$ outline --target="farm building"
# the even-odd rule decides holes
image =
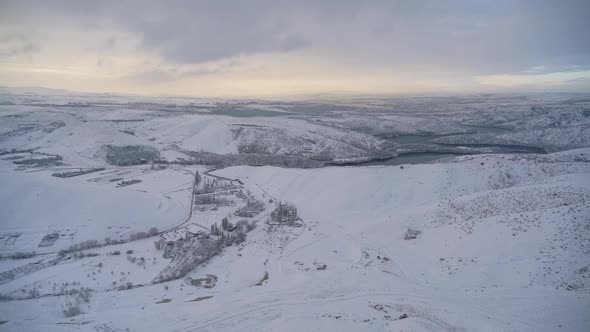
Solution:
[[[294,223],[299,219],[297,213],[297,208],[293,205],[285,203],[279,202],[277,208],[271,213],[271,217],[273,222],[284,223]]]

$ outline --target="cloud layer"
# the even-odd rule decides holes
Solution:
[[[573,89],[587,89],[575,82],[585,81],[590,63],[590,2],[582,0],[524,1],[513,0],[483,1],[319,1],[0,1],[0,72],[7,84],[41,85],[50,80],[61,88],[72,88],[69,84],[76,82],[88,90],[98,90],[105,84],[130,92],[192,93],[193,88],[229,88],[256,95],[256,89],[274,87],[282,93],[342,89],[361,92],[372,89],[379,93],[447,89],[455,91],[475,91],[479,89],[508,86],[515,87],[522,79],[514,80],[514,85],[497,85],[498,77],[508,80],[526,75],[527,88],[535,87],[535,75],[544,75],[540,88],[569,86]],[[561,81],[561,72],[576,72],[576,80]]]

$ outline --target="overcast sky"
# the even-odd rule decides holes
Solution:
[[[466,1],[423,0],[391,1],[221,1],[10,1],[0,0],[0,86],[38,86],[79,91],[204,96],[269,96],[329,92],[348,93],[445,93],[525,91],[590,91],[590,0]]]

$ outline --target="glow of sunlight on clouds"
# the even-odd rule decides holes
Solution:
[[[563,85],[580,80],[590,80],[590,71],[577,71],[575,72],[561,72],[542,74],[527,74],[513,75],[507,74],[483,76],[477,77],[477,79],[481,84],[502,87],[513,87],[524,86],[539,85],[558,86]]]
[[[363,93],[463,93],[509,89],[586,91],[590,64],[589,20],[590,2],[575,0],[551,2],[501,0],[492,2],[456,1],[370,1],[268,2],[255,0],[246,2],[120,1],[78,2],[46,1],[0,1],[0,85],[17,86],[39,86],[88,92],[108,92],[202,96],[263,96],[331,92]]]

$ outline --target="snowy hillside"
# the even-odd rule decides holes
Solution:
[[[82,95],[51,96],[0,94],[0,140],[3,149],[29,149],[60,156],[69,164],[94,166],[106,163],[118,165],[118,161],[106,159],[105,146],[139,146],[157,150],[157,157],[148,157],[147,162],[157,158],[160,162],[220,166],[248,165],[255,166],[266,165],[309,168],[333,164],[378,163],[401,164],[407,155],[429,158],[433,154],[456,155],[487,153],[543,153],[590,146],[590,114],[586,95],[556,95],[508,96],[496,99],[488,95],[459,98],[412,98],[353,100],[346,104],[331,102],[311,102],[217,101],[197,99],[142,99],[122,96]],[[131,164],[139,164],[147,161],[135,160]]]
[[[575,102],[571,96],[538,96],[498,99],[488,96],[458,98],[295,102],[289,103],[194,100],[144,101],[119,97],[76,96],[86,104],[69,105],[57,96],[45,97],[43,104],[11,95],[0,109],[0,329],[8,331],[319,331],[587,331],[590,327],[590,180],[590,156],[587,102]],[[372,166],[342,166],[362,162]]]

